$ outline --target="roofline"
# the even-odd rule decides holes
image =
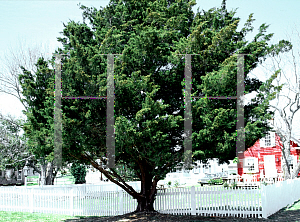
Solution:
[[[291,135],[291,140],[293,140],[293,142],[297,143],[297,144],[300,148],[300,140],[298,139],[297,139]],[[280,129],[278,130],[281,131],[281,132],[286,134],[286,132]],[[277,130],[274,130],[276,134],[277,134],[276,131]]]

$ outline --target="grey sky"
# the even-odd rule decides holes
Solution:
[[[17,46],[16,42],[25,40],[29,47],[35,44],[42,44],[48,47],[49,53],[53,53],[54,49],[62,46],[56,41],[56,37],[62,36],[58,33],[63,30],[63,22],[66,23],[70,20],[78,21],[82,21],[82,12],[77,5],[79,1],[68,0],[62,1],[0,1],[0,29],[2,32],[0,44],[0,56],[3,56],[8,51],[10,47],[17,50]],[[275,33],[271,41],[273,44],[282,39],[286,39],[286,33],[290,33],[294,24],[300,24],[299,21],[300,20],[298,10],[300,5],[300,1],[294,0],[285,1],[283,0],[227,0],[227,8],[230,9],[238,8],[236,15],[241,18],[239,29],[243,26],[250,13],[254,13],[255,22],[253,23],[254,31],[247,36],[247,40],[251,40],[257,32],[259,27],[262,23],[271,24],[267,33]],[[23,108],[21,104],[18,100],[11,96],[0,94],[0,111],[4,114],[9,113],[16,116],[23,115],[21,111]],[[197,4],[193,9],[195,13],[198,7],[207,10],[213,7],[220,7],[222,0],[196,0]],[[81,4],[89,7],[94,6],[99,9],[100,5],[104,7],[110,2],[105,0],[103,1],[80,1]],[[300,131],[298,126],[300,112],[298,112],[294,122],[294,135],[300,139]],[[252,73],[262,80],[266,79],[257,69]],[[0,60],[0,69],[3,66]],[[298,48],[298,44],[293,47]]]

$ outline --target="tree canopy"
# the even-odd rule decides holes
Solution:
[[[22,132],[22,128],[24,121],[23,119],[16,119],[9,115],[7,116],[0,114],[0,166],[2,170],[9,168],[19,169],[23,168],[24,164],[26,160],[32,157],[29,152],[28,147],[26,144],[26,140]]]
[[[137,1],[133,0],[111,0],[107,7],[99,9],[82,6],[84,23],[71,21],[64,25],[63,36],[58,38],[64,47],[55,52],[70,54],[62,60],[62,96],[106,96],[107,86],[107,56],[102,54],[123,54],[114,56],[115,102],[115,166],[125,165],[134,172],[141,182],[141,191],[137,192],[129,186],[114,168],[106,168],[106,99],[68,99],[62,101],[63,121],[63,160],[71,161],[73,157],[84,163],[90,164],[101,172],[110,180],[120,186],[138,201],[137,211],[154,210],[153,205],[155,199],[157,182],[181,162],[184,152],[184,79],[185,62],[183,57],[176,54],[201,54],[192,56],[192,96],[236,96],[237,72],[237,54],[245,54],[245,95],[254,91],[259,92],[261,87],[273,87],[255,79],[250,79],[248,75],[265,57],[276,49],[282,50],[289,44],[283,40],[281,47],[274,45],[269,46],[268,42],[273,34],[266,34],[267,24],[262,24],[259,28],[258,33],[250,43],[245,40],[246,34],[254,29],[251,23],[254,21],[252,13],[241,30],[237,30],[240,19],[235,17],[235,11],[228,12],[224,0],[221,7],[195,13],[191,9],[196,1],[176,0]],[[196,99],[192,102],[193,127],[192,142],[193,160],[205,161],[210,158],[218,158],[221,163],[233,159],[236,155],[236,100],[222,100]],[[266,120],[271,118],[272,114],[268,109],[269,98],[261,94],[250,104],[245,106],[245,141],[246,147],[253,145],[256,140],[264,136],[269,131]],[[50,124],[51,113],[46,113],[48,108],[53,108],[50,97],[42,95],[49,100],[43,100],[44,123]],[[97,159],[101,160],[104,166],[97,163]],[[40,115],[32,110],[33,115]],[[44,70],[45,74],[52,71]],[[54,81],[49,77],[48,81]]]

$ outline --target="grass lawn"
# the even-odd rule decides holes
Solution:
[[[298,201],[297,201],[292,205],[291,206],[286,208],[285,211],[287,211],[300,210],[300,200]]]
[[[62,178],[58,178],[57,181],[57,185],[63,185],[74,184],[75,182],[75,180],[73,176],[71,175],[66,175],[66,176]],[[29,180],[33,179],[32,183],[31,181],[27,181],[27,186],[35,186],[39,184],[36,182],[39,177],[40,176],[29,176],[28,179]],[[54,184],[56,185],[56,178]],[[22,185],[20,186],[24,186],[26,185]]]
[[[75,217],[64,215],[51,214],[35,213],[15,212],[10,212],[0,211],[0,221],[7,222],[7,221],[12,222],[21,222],[19,221],[26,222],[36,222],[34,221],[43,222],[49,222],[47,221],[56,222],[61,222],[66,220],[67,219],[79,219],[86,218],[88,217],[80,216],[73,216]],[[296,202],[292,205],[292,206],[286,209],[284,210],[286,211],[300,210],[300,200]]]
[[[59,222],[64,220],[67,219],[76,218],[71,216],[52,214],[34,213],[20,212],[0,211],[0,221],[3,222],[21,222],[19,221],[26,222],[37,222],[35,221],[42,222],[50,222],[48,221],[55,222]]]

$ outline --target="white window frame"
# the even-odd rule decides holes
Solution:
[[[265,147],[274,147],[276,145],[275,140],[275,132],[269,132],[266,136],[260,139],[260,147],[264,148]]]
[[[17,173],[17,180],[22,180],[22,175],[23,177],[22,173],[22,170],[18,170]],[[19,178],[19,174],[20,172],[20,176]]]
[[[245,168],[244,166],[243,171],[245,173],[257,173],[259,172],[258,163],[258,158],[252,157],[248,157],[244,159],[244,164]],[[250,169],[250,165],[254,165],[254,169],[252,170]]]
[[[195,166],[193,170],[193,173],[197,174],[200,173],[200,167],[199,166]]]

